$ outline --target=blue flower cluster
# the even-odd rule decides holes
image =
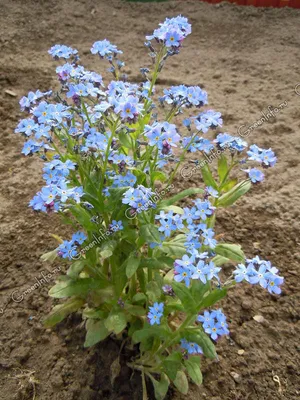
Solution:
[[[227,133],[219,133],[214,141],[220,149],[228,148],[232,151],[234,151],[241,152],[245,150],[247,146],[247,142],[240,138],[241,137],[236,137],[232,136]]]
[[[116,45],[111,44],[107,39],[103,39],[105,40],[95,42],[92,47],[91,49],[91,53],[93,54],[97,54],[101,57],[104,58],[102,57],[114,56],[118,54],[122,54],[122,51],[118,50]]]
[[[181,16],[177,16],[177,17],[169,19],[167,18],[164,23],[161,23],[159,28],[155,30],[152,35],[146,36],[147,41],[151,41],[154,39],[159,42],[164,43],[166,47],[170,49],[169,51],[178,49],[181,45],[182,41],[191,33],[191,26],[186,18]]]
[[[212,110],[207,110],[207,111],[200,113],[197,117],[193,117],[195,126],[198,131],[202,131],[203,133],[207,133],[209,129],[214,129],[219,126],[220,127],[222,126],[223,122],[220,112],[216,112]]]
[[[72,239],[69,241],[65,240],[58,248],[58,255],[63,258],[71,260],[75,258],[78,254],[77,247],[82,244],[83,244],[87,237],[84,233],[79,231],[80,232],[77,232],[72,235]]]
[[[68,187],[69,181],[66,179],[70,173],[70,171],[74,171],[77,165],[69,159],[64,162],[58,159],[53,159],[52,161],[45,163],[43,170],[43,177],[47,185],[43,187],[29,203],[32,208],[36,211],[42,211],[47,212],[60,210],[64,203],[65,203],[69,200],[79,203],[81,198],[83,195],[83,188],[79,186],[72,187]]]
[[[261,260],[257,255],[255,258],[246,260],[246,265],[242,264],[238,264],[236,268],[233,273],[235,277],[235,282],[241,282],[245,280],[251,284],[258,284],[262,287],[266,289],[272,294],[280,294],[281,292],[280,286],[284,283],[284,278],[278,275],[278,269],[272,265],[270,261]]]
[[[159,303],[155,302],[154,305],[149,307],[149,311],[147,316],[149,321],[150,325],[158,324],[159,326],[160,322],[160,321],[163,315],[164,309],[164,303]]]
[[[27,96],[23,96],[20,100],[19,102],[21,109],[21,111],[29,111],[32,106],[36,104],[38,100],[44,97],[50,96],[52,95],[52,91],[44,92],[40,92],[42,91],[38,90],[35,92],[30,91]]]
[[[123,204],[127,204],[132,207],[132,208],[135,212],[140,213],[144,211],[146,211],[150,208],[155,208],[155,203],[151,198],[155,193],[150,189],[145,187],[142,185],[138,185],[137,188],[131,188],[126,191],[123,196],[122,202]]]
[[[73,56],[77,56],[78,52],[76,49],[72,49],[72,48],[65,45],[61,45],[57,44],[52,47],[51,48],[48,52],[52,57],[56,59],[61,58],[68,59]]]
[[[212,260],[206,264],[203,258],[207,259],[207,253],[200,253],[199,257],[193,256],[184,255],[181,259],[176,259],[174,266],[174,280],[178,282],[182,281],[187,285],[185,286],[190,286],[190,280],[192,279],[199,280],[205,284],[207,281],[211,281],[214,277],[218,282],[219,280],[218,274],[222,268],[216,267]]]
[[[198,199],[194,201],[195,206],[191,208],[185,207],[182,215],[174,213],[173,211],[166,213],[162,210],[155,218],[159,223],[160,225],[158,229],[163,235],[162,240],[167,237],[170,237],[173,232],[182,230],[186,238],[185,246],[189,254],[196,259],[202,257],[198,250],[203,246],[214,250],[217,242],[214,238],[214,233],[213,229],[207,227],[204,221],[211,217],[215,209],[212,205],[209,200],[202,200]],[[182,276],[180,272],[187,273],[186,282],[192,276],[191,272],[178,270],[177,272]],[[207,266],[205,271],[207,271],[208,266]],[[217,195],[213,192],[214,196]]]
[[[247,153],[249,157],[249,160],[252,160],[261,163],[263,167],[267,168],[269,167],[273,167],[276,163],[277,159],[274,153],[271,149],[263,149],[259,147],[256,145],[251,145],[248,152]]]
[[[213,340],[217,340],[219,336],[225,335],[229,335],[228,325],[226,321],[226,317],[223,313],[221,309],[217,310],[214,310],[210,312],[209,311],[205,311],[203,316],[201,315],[198,316],[197,320],[202,323],[203,328],[205,332],[209,334]]]
[[[179,108],[184,107],[190,108],[193,107],[200,107],[207,104],[207,93],[197,86],[190,86],[190,87],[183,85],[174,86],[169,89],[164,89],[164,96],[160,98],[160,102],[163,104],[164,102],[175,106]]]
[[[159,123],[155,122],[152,126],[148,125],[145,128],[145,135],[149,140],[149,146],[157,146],[160,151],[160,156],[172,155],[172,147],[177,147],[177,144],[180,140],[180,136],[177,131],[176,126],[167,122]]]
[[[186,339],[182,339],[180,343],[181,344],[181,348],[185,351],[190,355],[203,354],[203,351],[201,347],[196,343],[192,342],[188,342]]]

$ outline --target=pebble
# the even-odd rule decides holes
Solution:
[[[265,318],[264,317],[260,315],[257,315],[253,317],[254,320],[259,323],[263,323],[265,320]]]
[[[241,374],[240,376],[238,373],[234,372],[230,372],[230,374],[236,383],[240,383],[242,380]]]
[[[237,353],[239,354],[237,355],[243,355],[245,352],[245,350],[241,349],[240,350],[239,349]]]
[[[6,91],[5,89],[5,94],[6,94],[12,97],[16,97],[17,95],[14,91],[7,89]]]
[[[244,310],[250,310],[252,307],[252,302],[249,300],[244,300],[241,305]]]

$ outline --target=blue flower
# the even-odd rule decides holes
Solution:
[[[207,282],[206,273],[206,265],[204,261],[200,259],[196,266],[192,270],[193,276],[192,274],[192,279],[196,279],[201,280],[204,284]]]
[[[159,28],[155,30],[152,35],[146,36],[146,39],[149,41],[155,39],[160,42],[164,43],[166,47],[172,48],[176,48],[180,47],[181,43],[185,37],[191,33],[191,26],[188,22],[187,18],[180,16],[170,19],[166,19],[164,23],[161,23]]]
[[[221,127],[223,123],[220,112],[216,112],[212,110],[208,110],[202,113],[201,113],[196,117],[194,117],[194,121],[196,129],[205,133],[211,128]]]
[[[272,265],[269,261],[261,260],[258,256],[254,258],[246,260],[247,265],[239,264],[233,272],[236,282],[241,282],[244,280],[252,284],[258,284],[262,287],[266,289],[271,293],[280,294],[281,292],[280,286],[284,283],[284,278],[278,275],[278,269]]]
[[[112,220],[112,223],[110,225],[110,229],[111,229],[115,232],[121,230],[123,230],[124,229],[123,224],[121,220],[120,221]]]
[[[171,46],[178,47],[180,44],[180,40],[181,42],[182,37],[175,29],[174,31],[170,31],[166,33],[165,38],[165,43],[167,47],[173,47]]]
[[[185,219],[188,224],[192,224],[195,219],[198,219],[198,216],[195,215],[196,211],[196,208],[194,207],[190,208],[187,207],[183,208],[184,212],[182,218],[184,221]]]
[[[22,154],[23,154],[26,156],[31,155],[34,153],[35,153],[39,152],[42,147],[43,147],[43,143],[38,142],[33,140],[28,140],[24,145],[22,150]]]
[[[150,324],[152,325],[157,324],[159,325],[160,324],[160,320],[163,315],[164,307],[164,303],[157,303],[157,302],[151,307],[149,307],[149,311],[147,316]]]
[[[77,251],[76,246],[74,246],[73,241],[67,241],[65,240],[58,248],[58,255],[65,259],[68,258],[68,259],[72,259],[77,256],[78,252]]]
[[[247,267],[243,264],[238,264],[234,272],[236,282],[241,282],[244,280],[250,282],[250,277],[253,276],[253,267],[252,265],[248,265]]]
[[[180,259],[176,259],[175,261],[176,265],[178,265],[184,268],[188,268],[192,267],[195,261],[194,257],[189,257],[188,255],[184,255],[180,261]]]
[[[78,53],[79,52],[75,49],[71,49],[73,48],[64,45],[60,45],[58,44],[53,46],[52,46],[50,50],[47,52],[54,58],[62,58],[67,59],[71,57],[72,56],[76,56]]]
[[[205,271],[207,279],[208,280],[213,280],[211,279],[216,278],[218,281],[219,279],[218,274],[221,270],[221,268],[220,267],[216,267],[212,260],[211,262],[210,260],[209,264],[206,265]]]
[[[198,198],[194,203],[197,208],[195,215],[196,216],[202,220],[205,221],[207,218],[208,217],[212,215],[215,209],[208,200],[204,201],[200,201]]]
[[[214,187],[208,186],[210,187],[206,187],[206,189],[205,189],[208,194],[209,195],[215,198],[218,198],[219,196],[219,195],[218,191],[213,188]]]
[[[31,136],[38,128],[38,124],[35,123],[33,119],[29,118],[30,119],[24,119],[20,121],[16,129],[15,130],[16,133],[23,133],[27,136]]]
[[[171,232],[177,230],[177,228],[176,224],[173,223],[173,219],[171,218],[167,219],[169,220],[161,220],[160,222],[161,226],[157,229],[161,232],[167,237],[171,236]]]
[[[179,265],[175,264],[174,273],[174,280],[177,282],[185,281],[184,282],[188,287],[190,284],[190,280],[192,277],[192,273],[190,268],[183,267]]]
[[[179,107],[193,107],[191,106],[199,107],[207,104],[207,93],[198,86],[193,86],[189,87],[184,85],[180,85],[178,86],[174,86],[168,89],[164,89],[164,96],[160,98],[161,103],[165,102],[168,104],[173,104]]]
[[[182,339],[180,343],[181,343],[181,347],[185,350],[186,350],[188,354],[203,354],[203,350],[202,349],[198,344],[193,342],[189,342],[185,339]]]
[[[217,340],[219,336],[225,335],[229,334],[228,326],[226,322],[226,317],[221,310],[221,309],[213,311],[211,313],[207,311],[204,312],[204,316],[199,315],[197,319],[198,321],[202,323],[203,328],[205,332],[209,334],[213,340]]]
[[[38,90],[35,92],[30,91],[27,96],[28,97],[24,96],[22,97],[19,102],[21,110],[21,111],[28,110],[30,109],[32,105],[35,105],[40,98],[51,95],[52,91],[50,91],[43,93],[39,90]]]
[[[267,150],[259,148],[257,145],[251,145],[248,152],[247,153],[249,157],[249,161],[250,160],[256,161],[260,163],[265,167],[273,167],[276,163],[277,159],[274,153],[271,149],[267,149]]]
[[[79,232],[74,233],[72,236],[72,242],[74,243],[83,244],[84,242],[87,238],[87,237],[84,233],[79,231]]]
[[[223,149],[228,148],[232,150],[235,150],[239,152],[243,151],[247,146],[247,142],[238,137],[234,137],[230,135],[227,133],[219,133],[214,141],[221,149]]]
[[[214,238],[214,231],[210,228],[203,230],[202,235],[204,239],[204,244],[208,246],[213,249],[216,247],[217,242]]]
[[[264,180],[264,174],[259,170],[255,168],[250,168],[252,169],[244,170],[248,175],[252,183],[256,183],[260,182]]]
[[[91,53],[94,54],[99,54],[100,57],[105,57],[113,55],[114,56],[118,54],[122,54],[122,51],[118,50],[116,46],[112,44],[106,39],[103,39],[105,40],[95,42],[92,47],[91,49]]]

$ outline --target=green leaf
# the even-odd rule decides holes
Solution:
[[[91,308],[87,308],[83,310],[82,315],[84,318],[89,319],[103,319],[107,318],[108,314],[108,312],[100,309]]]
[[[203,189],[197,188],[191,188],[189,189],[183,190],[183,191],[168,199],[160,202],[158,205],[158,211],[163,209],[168,206],[170,206],[188,196],[190,196],[196,194],[203,193],[204,191]]]
[[[158,337],[162,339],[165,339],[169,337],[169,333],[166,329],[161,326],[151,326],[147,325],[142,329],[134,332],[134,333],[132,337],[134,343],[146,342],[149,338],[153,338]]]
[[[182,359],[182,354],[179,352],[174,352],[163,361],[163,366],[164,370],[170,379],[172,380],[176,379],[177,372],[181,369],[182,365],[181,363]]]
[[[160,249],[164,252],[170,256],[181,257],[185,254],[186,254],[186,249],[185,245],[186,241],[186,236],[182,234],[179,234],[173,239],[167,242],[163,242],[162,246]]]
[[[202,384],[203,379],[201,371],[199,364],[199,361],[195,361],[195,360],[191,358],[192,359],[185,360],[184,364],[190,377],[195,384],[199,386]]]
[[[245,256],[242,250],[240,245],[224,243],[220,243],[218,244],[217,244],[214,250],[217,254],[233,261],[244,263],[245,261]]]
[[[226,176],[228,171],[227,159],[223,153],[220,158],[218,160],[218,173],[220,181],[221,184],[222,182]]]
[[[92,278],[80,278],[76,280],[67,279],[67,280],[59,282],[49,290],[49,296],[56,298],[62,298],[79,295],[84,296],[91,290],[107,288],[109,285],[109,283],[105,281]]]
[[[220,266],[226,263],[229,263],[230,261],[231,260],[227,258],[220,255],[216,255],[212,260],[212,261],[216,266]]]
[[[130,149],[132,148],[132,144],[131,137],[127,134],[123,132],[121,132],[118,134],[118,138],[123,147]]]
[[[126,274],[129,279],[134,275],[138,268],[140,263],[140,258],[135,255],[136,254],[131,254],[127,260],[126,265]]]
[[[150,281],[146,286],[146,294],[148,298],[151,302],[154,302],[158,300],[161,296],[162,292],[156,281]]]
[[[251,182],[248,180],[246,180],[236,185],[226,193],[224,194],[220,197],[219,198],[217,203],[219,207],[225,207],[229,206],[233,204],[243,195],[249,191],[251,187]]]
[[[131,304],[125,303],[124,308],[126,311],[132,315],[137,316],[143,316],[147,313],[146,312],[145,308],[137,305],[133,305]]]
[[[105,327],[110,331],[116,332],[115,333],[115,334],[119,334],[121,332],[126,328],[127,324],[126,315],[122,312],[115,312],[113,311],[108,317],[105,322]]]
[[[177,389],[183,394],[187,394],[188,392],[189,387],[187,378],[184,372],[182,371],[178,371],[175,379],[173,382]]]
[[[192,280],[191,287],[191,294],[197,304],[199,304],[202,300],[205,294],[209,291],[210,287],[210,285],[208,281],[206,284],[204,284],[199,280]]]
[[[75,205],[70,206],[69,210],[80,224],[81,225],[88,231],[93,231],[97,228],[95,224],[91,222],[91,214],[86,210],[78,204],[77,204]]]
[[[146,291],[146,277],[145,273],[143,269],[138,269],[137,272],[137,276],[139,283],[141,291],[145,293]]]
[[[167,393],[169,386],[170,382],[168,378],[165,374],[163,374],[162,372],[160,381],[155,380],[151,374],[148,375],[150,378],[152,382],[154,389],[155,395],[155,399],[158,400],[163,400],[165,397]]]
[[[182,311],[182,313],[185,309],[183,305],[179,301],[173,302],[168,302],[166,306],[166,314],[167,314],[174,311]]]
[[[105,241],[100,247],[99,252],[100,256],[104,259],[111,257],[113,255],[115,248],[116,250],[117,244],[118,244],[116,240],[111,240],[109,241]]]
[[[172,282],[172,287],[175,293],[180,300],[184,307],[187,313],[188,312],[192,313],[198,311],[197,309],[197,305],[189,289],[184,284],[177,282]]]
[[[221,186],[221,191],[224,192],[228,192],[230,190],[237,184],[238,180],[237,179],[233,179],[229,181],[225,184]]]
[[[75,261],[69,268],[67,272],[67,274],[70,278],[74,279],[78,278],[78,276],[83,269],[84,269],[86,263],[87,262],[82,260],[80,261]]]
[[[103,321],[96,320],[92,319],[88,319],[86,323],[86,329],[87,331],[85,340],[84,347],[90,347],[103,340],[109,335],[109,332],[105,326]]]
[[[154,171],[153,173],[152,171],[151,178],[153,182],[155,181],[159,181],[164,182],[167,180],[167,177],[163,172],[159,171]]]
[[[52,262],[58,257],[58,253],[57,249],[55,249],[51,251],[44,254],[40,257],[42,261]]]
[[[183,333],[183,337],[187,339],[189,341],[197,343],[202,349],[205,356],[211,359],[213,359],[217,358],[217,354],[213,343],[209,337],[203,332],[199,329],[198,331],[186,329]]]
[[[203,309],[209,307],[213,305],[224,297],[225,297],[227,293],[227,289],[226,288],[220,289],[217,288],[212,291],[200,302],[199,307],[199,308]]]
[[[131,337],[132,337],[135,331],[143,329],[142,328],[143,324],[141,320],[142,319],[137,319],[130,323],[130,325],[128,331],[128,336]]]
[[[146,302],[147,298],[145,294],[143,293],[137,293],[137,294],[133,296],[132,301],[134,303],[140,304],[144,304]]]
[[[163,208],[162,209],[162,210],[167,212],[172,211],[175,213],[180,214],[184,214],[184,210],[180,207],[173,205],[169,206],[167,206]]]
[[[141,243],[160,243],[160,233],[155,225],[151,224],[145,224],[147,225],[142,225],[140,229],[140,237]]]
[[[66,303],[55,306],[48,316],[43,321],[46,328],[52,327],[54,326],[60,322],[70,314],[76,311],[81,307],[82,307],[85,302],[83,299],[77,299],[73,298],[75,299],[69,299]]]
[[[214,188],[216,190],[218,190],[218,186],[213,177],[210,169],[208,164],[205,165],[205,166],[201,168],[202,177],[204,182],[207,185],[205,186],[210,186]]]
[[[174,259],[170,257],[164,256],[156,258],[142,258],[140,264],[139,268],[159,269],[163,270],[166,269],[172,268],[174,264]]]

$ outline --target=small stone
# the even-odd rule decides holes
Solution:
[[[242,380],[241,376],[235,372],[230,372],[230,374],[236,383],[240,383]]]
[[[14,91],[7,89],[6,91],[5,89],[5,94],[6,94],[12,97],[17,97],[17,95]]]
[[[265,320],[265,318],[264,317],[260,315],[257,315],[253,317],[254,320],[259,323],[263,323]]]
[[[245,350],[241,349],[240,350],[239,349],[237,353],[239,354],[237,355],[243,355],[245,352]]]
[[[252,302],[248,300],[244,300],[241,305],[244,310],[250,310],[252,307]]]
[[[30,352],[31,352],[30,348],[22,346],[23,347],[18,348],[17,353],[14,358],[21,363],[23,363],[27,361],[30,356]]]

